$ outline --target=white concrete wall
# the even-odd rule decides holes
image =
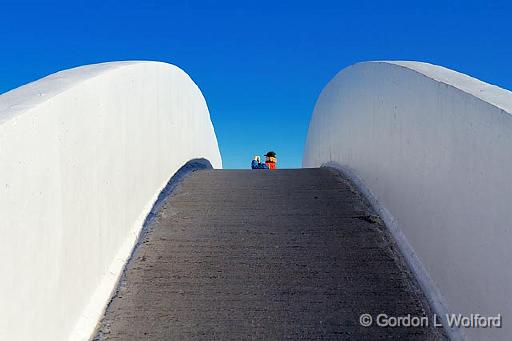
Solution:
[[[222,167],[217,141],[204,98],[196,85],[182,70],[169,64],[154,62],[119,62],[86,66],[57,73],[0,96],[0,232],[2,244],[0,248],[0,340],[81,340],[89,337],[104,307],[144,220],[158,194],[175,171],[192,158],[207,158],[216,169]]]
[[[329,164],[336,164],[356,175],[376,198],[392,215],[399,230],[394,236],[404,236],[406,257],[414,264],[415,256],[421,266],[416,268],[421,281],[432,301],[441,300],[440,310],[444,307],[450,312],[467,314],[472,313],[495,315],[501,313],[503,317],[503,329],[465,329],[464,333],[469,340],[507,340],[512,333],[512,240],[512,115],[512,93],[462,74],[434,65],[412,62],[369,62],[354,65],[342,70],[323,90],[317,102],[310,125],[304,154],[303,167],[313,167]]]

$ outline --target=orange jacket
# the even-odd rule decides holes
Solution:
[[[276,163],[272,162],[268,162],[268,161],[264,163],[269,167],[270,170],[276,169]]]

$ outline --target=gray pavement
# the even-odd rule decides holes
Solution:
[[[367,312],[374,317],[382,313],[392,316],[422,316],[431,314],[423,296],[397,251],[394,243],[379,218],[373,215],[350,184],[335,171],[325,169],[269,170],[203,170],[192,173],[179,184],[163,205],[136,250],[98,328],[95,340],[224,340],[343,339],[436,340],[444,337],[441,330],[431,327],[389,328],[360,326],[359,316]]]

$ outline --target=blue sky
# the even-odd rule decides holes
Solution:
[[[370,60],[418,60],[445,66],[512,90],[512,26],[510,22],[512,7],[505,2],[435,1],[384,1],[380,2],[360,1],[195,1],[110,1],[40,1],[0,0],[0,92],[4,92],[59,70],[81,65],[116,60],[159,60],[177,65],[188,72],[201,89],[208,103],[226,168],[247,168],[253,154],[262,154],[271,149],[277,152],[281,167],[299,167],[310,116],[317,97],[324,86],[339,70],[356,62]]]

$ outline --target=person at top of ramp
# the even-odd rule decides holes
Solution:
[[[264,155],[266,157],[265,164],[267,165],[270,170],[276,169],[277,167],[277,156],[275,152],[273,151],[269,151],[268,153]]]
[[[260,160],[260,156],[254,156],[254,157],[251,164],[251,168],[254,169],[269,169],[269,168],[265,163],[261,163]]]

